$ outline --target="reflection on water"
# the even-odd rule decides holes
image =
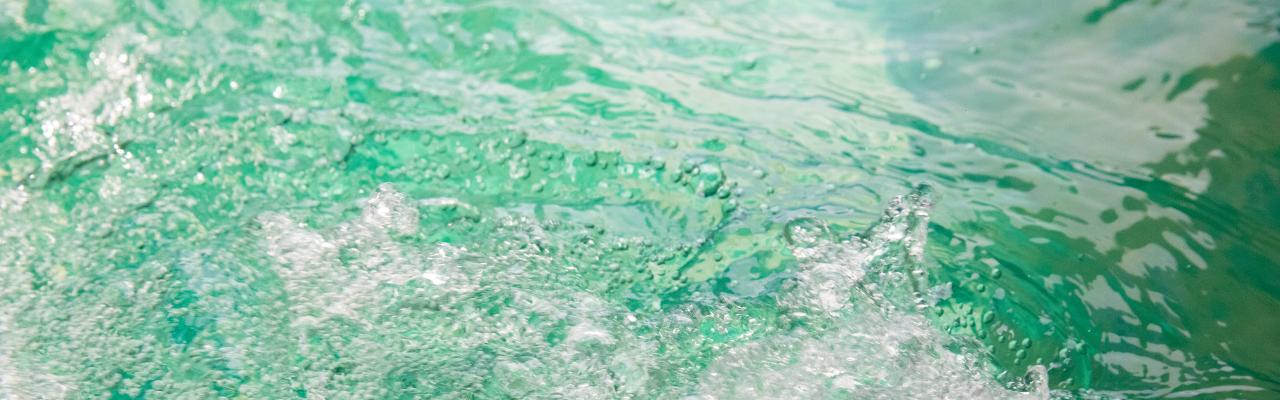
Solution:
[[[1280,135],[1280,9],[1254,1],[968,2],[869,1],[729,2],[505,2],[373,1],[256,2],[0,0],[0,251],[0,395],[9,398],[319,398],[510,397],[898,398],[1137,397],[1266,398],[1280,395],[1280,269]]]
[[[1023,298],[1008,306],[994,300],[992,308],[1025,308],[1023,327],[1051,321],[1039,332],[1083,340],[1092,353],[1073,378],[1099,390],[1177,396],[1259,396],[1258,391],[1276,391],[1276,348],[1260,338],[1277,331],[1277,265],[1275,204],[1276,144],[1275,136],[1276,58],[1274,11],[1222,3],[1170,5],[1113,3],[1089,12],[1082,25],[1062,9],[1010,17],[999,7],[943,6],[900,18],[919,24],[899,31],[912,50],[948,60],[930,70],[927,60],[901,60],[895,68],[899,81],[925,102],[950,111],[920,131],[943,141],[936,160],[911,166],[974,200],[957,212],[939,212],[931,245],[951,244],[939,259],[956,267],[952,280],[965,281],[972,270],[994,265],[1028,272],[1021,280]],[[955,159],[952,143],[972,144],[996,159],[980,163]],[[1064,10],[1087,6],[1062,4]],[[1023,32],[1021,37],[994,32]]]

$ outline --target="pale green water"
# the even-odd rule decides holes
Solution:
[[[261,2],[0,0],[0,387],[0,398],[1060,398],[1280,398],[1280,53],[1280,7],[1260,1],[962,2],[884,1],[710,2]]]

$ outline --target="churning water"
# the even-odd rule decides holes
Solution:
[[[479,398],[831,399],[1280,398],[1280,6],[1265,0],[958,1],[882,0],[755,1],[113,0],[0,0],[0,399],[344,399]]]

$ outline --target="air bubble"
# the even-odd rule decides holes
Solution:
[[[518,147],[525,144],[527,137],[527,133],[523,132],[516,132],[509,134],[503,138],[503,143],[512,148]]]
[[[510,173],[510,178],[520,180],[526,178],[530,175],[530,171],[526,168],[521,167],[514,170]]]
[[[655,157],[648,160],[648,165],[656,170],[661,170],[665,168],[666,162],[660,158]]]

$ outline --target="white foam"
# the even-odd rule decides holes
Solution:
[[[41,159],[45,172],[82,154],[98,154],[119,151],[118,138],[107,135],[100,126],[115,126],[120,120],[150,107],[153,97],[146,87],[150,80],[149,73],[137,71],[143,60],[139,56],[130,57],[127,52],[130,48],[146,41],[146,37],[128,28],[121,28],[111,31],[100,43],[90,65],[90,73],[98,79],[93,85],[83,90],[73,90],[64,95],[40,102],[40,128],[35,155]]]

